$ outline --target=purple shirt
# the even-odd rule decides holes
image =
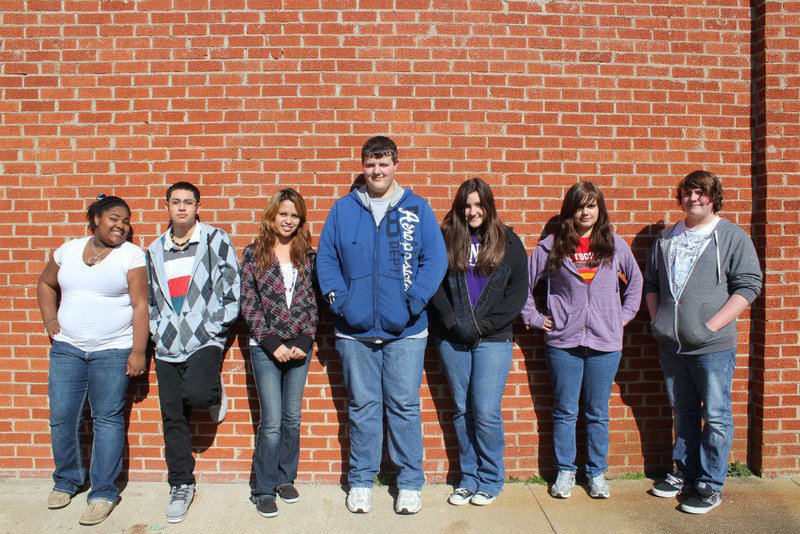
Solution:
[[[468,261],[469,269],[465,272],[468,291],[472,308],[474,309],[476,305],[480,295],[488,282],[488,277],[475,272],[474,267],[476,265],[481,245],[480,241],[477,236],[473,234],[471,238],[470,252]]]

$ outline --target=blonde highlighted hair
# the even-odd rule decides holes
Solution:
[[[311,241],[306,219],[307,211],[303,197],[296,191],[290,188],[284,188],[272,195],[268,201],[262,216],[259,232],[255,241],[254,254],[257,268],[259,272],[263,272],[271,266],[274,261],[274,251],[277,241],[277,230],[275,226],[275,220],[282,202],[287,200],[293,203],[300,219],[300,223],[292,237],[290,248],[290,254],[291,262],[302,276],[304,263]]]

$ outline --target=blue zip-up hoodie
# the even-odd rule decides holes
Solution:
[[[395,182],[396,191],[380,224],[376,227],[363,187],[338,200],[329,213],[320,237],[317,258],[317,272],[321,290],[336,317],[335,328],[344,335],[367,340],[382,340],[408,337],[423,332],[428,325],[425,307],[443,279],[447,265],[445,246],[435,215],[427,202],[409,190],[404,190]]]

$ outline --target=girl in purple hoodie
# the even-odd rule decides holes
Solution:
[[[553,417],[553,436],[558,476],[550,491],[553,497],[568,498],[575,483],[575,430],[582,392],[588,445],[585,470],[592,498],[609,498],[610,490],[604,476],[608,449],[608,406],[613,382],[621,356],[623,328],[637,313],[641,301],[642,275],[627,243],[611,231],[602,191],[591,182],[578,182],[568,190],[561,207],[558,230],[541,241],[529,258],[529,295],[521,316],[527,326],[543,329],[546,348],[546,357],[554,394]],[[542,278],[547,282],[547,314],[540,313],[534,304],[533,289]],[[628,283],[622,298],[620,294],[620,273]]]

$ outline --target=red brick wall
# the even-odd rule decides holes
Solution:
[[[798,334],[800,330],[800,186],[800,63],[800,9],[799,3],[761,1],[754,4],[754,38],[757,68],[753,77],[754,97],[753,101],[755,138],[753,154],[754,184],[756,207],[754,211],[756,243],[766,274],[764,294],[755,304],[753,312],[754,354],[751,397],[753,402],[752,458],[755,467],[765,475],[800,472],[800,350]]]
[[[318,235],[329,207],[359,173],[359,146],[372,134],[389,134],[400,145],[400,182],[427,197],[441,218],[461,180],[478,175],[492,183],[502,218],[521,234],[530,252],[559,207],[564,191],[578,178],[603,186],[617,231],[628,240],[643,263],[655,229],[681,216],[672,198],[675,181],[693,169],[704,167],[725,178],[725,216],[750,229],[754,197],[751,86],[751,15],[749,1],[617,1],[317,0],[32,1],[2,0],[0,171],[0,314],[0,476],[42,476],[51,470],[47,401],[47,342],[35,301],[35,282],[52,250],[68,238],[84,235],[83,213],[98,192],[122,195],[132,205],[136,245],[144,246],[166,227],[161,197],[168,183],[189,179],[203,191],[203,220],[229,230],[239,251],[252,240],[266,198],[279,187],[297,187],[310,204],[313,235]],[[765,302],[772,337],[751,349],[748,320],[740,325],[739,365],[734,381],[735,438],[732,459],[757,463],[756,444],[764,441],[765,473],[798,472],[797,307],[798,256],[773,248],[798,239],[795,225],[763,245],[771,273]],[[626,349],[611,400],[611,471],[657,471],[669,464],[670,418],[655,349],[642,314],[626,330]],[[504,403],[508,475],[522,477],[549,470],[552,460],[549,384],[540,337],[520,330]],[[338,481],[347,455],[345,396],[329,323],[322,328],[304,399],[300,476],[303,480]],[[240,325],[222,372],[232,405],[226,422],[216,429],[202,413],[196,417],[198,472],[208,481],[248,478],[258,404]],[[780,78],[770,79],[765,94],[777,102],[766,134],[785,136],[766,168],[755,190],[797,223],[796,169],[781,167],[785,157],[796,163],[797,15],[775,39],[792,93],[782,92]],[[429,353],[422,392],[428,480],[442,480],[458,466],[448,389],[433,351]],[[131,387],[128,468],[132,479],[165,478],[155,376]],[[766,232],[785,215],[755,213]],[[751,359],[766,367],[761,383],[749,375]],[[780,358],[764,357],[763,347],[781,345]],[[766,21],[781,27],[784,14]]]

